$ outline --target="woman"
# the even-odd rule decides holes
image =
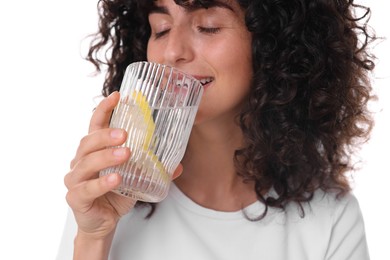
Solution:
[[[358,6],[351,1],[288,0],[284,1],[230,0],[163,0],[151,1],[101,0],[99,31],[87,57],[99,68],[105,63],[109,66],[102,93],[107,97],[97,107],[92,117],[89,132],[81,141],[65,181],[68,190],[67,199],[75,217],[70,215],[58,259],[121,259],[368,259],[363,220],[357,201],[351,193],[347,173],[353,169],[350,159],[357,142],[366,138],[370,132],[372,120],[367,110],[367,103],[371,97],[371,88],[367,74],[375,67],[366,46],[375,38],[369,35],[364,22],[370,9]],[[205,90],[184,158],[176,170],[168,197],[159,204],[138,203],[129,198],[109,192],[120,184],[121,178],[116,174],[98,178],[100,169],[125,162],[132,152],[124,148],[106,148],[122,144],[126,138],[125,130],[108,128],[110,115],[119,98],[118,90],[126,67],[130,62],[145,60],[171,65],[203,80]],[[98,60],[97,53],[107,49],[107,61]],[[363,10],[363,17],[354,17],[355,9]]]

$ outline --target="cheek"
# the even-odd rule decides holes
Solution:
[[[242,81],[243,86],[248,86],[251,84],[253,76],[252,57],[252,52],[251,43],[246,42],[246,44],[241,45],[240,48],[234,49],[232,51],[232,60],[234,60],[234,65],[232,64],[233,71],[231,72],[237,71],[235,72],[240,78],[241,83]]]
[[[210,44],[207,46],[203,46],[203,53],[205,58],[211,62],[219,66],[216,67],[222,68],[226,71],[231,71],[235,76],[242,73],[246,74],[251,73],[252,69],[252,55],[251,38],[246,35],[244,36],[235,34],[223,41],[217,42],[214,44]]]
[[[159,60],[158,54],[162,52],[160,51],[161,52],[156,51],[159,49],[156,45],[155,43],[151,43],[150,40],[147,45],[147,50],[146,55],[147,61],[152,62],[156,62],[158,63],[160,59]]]
[[[151,57],[153,57],[153,49],[152,47],[148,42],[146,55],[147,61],[151,61]]]
[[[226,55],[220,59],[220,64],[223,68],[224,73],[229,79],[232,85],[242,87],[242,89],[248,89],[252,81],[253,75],[252,61],[250,53],[243,51],[243,49],[238,50],[232,50],[230,55]]]

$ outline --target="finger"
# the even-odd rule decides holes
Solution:
[[[172,176],[172,180],[176,179],[177,178],[182,174],[183,170],[183,165],[181,164],[179,164],[177,168],[175,170]]]
[[[112,93],[107,97],[101,101],[95,110],[91,119],[90,125],[89,128],[89,133],[90,133],[99,129],[106,128],[108,127],[110,118],[111,115],[113,110],[119,101],[120,96],[119,92],[116,91]]]
[[[97,152],[91,153],[84,157],[79,160],[69,173],[65,176],[64,180],[65,186],[69,189],[77,185],[82,182],[98,177],[98,172],[103,169],[113,166],[121,164],[128,160],[130,156],[130,152],[128,148],[122,147],[117,148],[113,148],[102,150]]]
[[[102,196],[108,192],[116,188],[120,185],[121,181],[121,176],[118,174],[108,174],[110,175],[103,176],[97,179],[95,179],[81,183],[68,192],[66,196],[66,199],[68,203],[73,210],[79,211],[84,213],[90,209],[96,199]]]
[[[86,136],[81,139],[80,144],[77,150],[75,157],[71,162],[70,166],[71,170],[74,166],[80,159],[89,154],[109,147],[117,146],[122,144],[126,141],[127,135],[126,131],[122,129],[115,129],[108,128],[95,131]]]

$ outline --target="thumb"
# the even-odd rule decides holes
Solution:
[[[172,176],[172,180],[176,179],[177,178],[182,174],[183,170],[183,165],[180,163],[175,170]]]

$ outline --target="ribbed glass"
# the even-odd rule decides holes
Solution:
[[[131,152],[130,160],[121,165],[102,170],[99,175],[106,175],[110,173],[119,173],[123,178],[122,184],[115,192],[141,201],[156,202],[163,200],[167,195],[172,175],[184,155],[192,127],[203,91],[203,86],[198,80],[170,66],[146,62],[137,62],[129,65],[126,70],[120,90],[120,100],[113,113],[110,123],[111,128],[124,128],[128,134],[128,138],[123,146],[129,147]]]

